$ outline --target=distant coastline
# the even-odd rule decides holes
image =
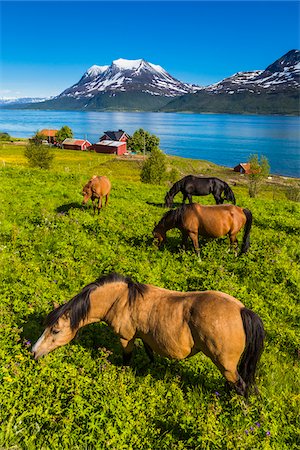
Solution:
[[[112,111],[100,112],[24,110],[1,109],[0,118],[0,131],[7,132],[12,136],[27,138],[43,128],[58,129],[65,125],[69,125],[77,139],[86,138],[92,143],[98,142],[100,136],[105,130],[122,129],[131,135],[137,129],[142,128],[160,137],[160,146],[166,154],[186,158],[211,161],[222,166],[233,167],[242,162],[246,162],[251,154],[265,155],[269,159],[272,174],[300,178],[300,121],[298,116],[217,114],[173,113],[130,112]]]

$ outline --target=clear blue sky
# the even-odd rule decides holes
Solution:
[[[17,2],[8,1],[1,4],[1,85],[0,96],[46,96],[59,94],[63,90],[78,81],[86,69],[94,64],[100,65],[109,64],[116,58],[136,59],[141,58],[162,66],[175,77],[183,81],[205,85],[215,82],[238,71],[262,69],[291,49],[299,48],[299,1],[260,1],[160,2],[156,1],[148,2],[105,2],[99,1],[87,2],[73,1],[61,2],[27,1]]]

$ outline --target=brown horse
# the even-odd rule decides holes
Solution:
[[[166,232],[171,229],[178,228],[182,233],[182,244],[185,249],[188,237],[191,238],[195,251],[200,258],[200,253],[198,237],[199,235],[212,238],[217,238],[228,235],[231,243],[236,249],[238,244],[236,236],[243,226],[244,228],[244,233],[241,253],[246,253],[250,246],[250,231],[252,223],[252,213],[247,209],[243,209],[237,206],[231,205],[224,205],[204,206],[197,203],[193,203],[188,205],[183,205],[177,209],[168,211],[154,228],[153,233],[154,238],[158,240],[158,245],[161,245],[166,239]]]
[[[264,335],[263,323],[257,314],[246,308],[240,301],[229,295],[218,291],[179,292],[134,282],[130,279],[117,274],[112,274],[100,278],[87,286],[69,302],[53,310],[46,318],[46,329],[32,349],[35,360],[55,349],[70,342],[80,328],[94,322],[105,321],[119,337],[123,349],[124,363],[129,363],[136,337],[143,340],[148,357],[153,360],[153,351],[162,356],[179,360],[192,356],[201,351],[211,359],[226,379],[240,395],[248,396],[249,389],[254,383],[256,367],[263,349]]]
[[[94,175],[83,188],[82,195],[84,196],[83,200],[82,205],[85,205],[90,198],[92,200],[94,212],[94,214],[97,206],[98,210],[98,215],[102,206],[102,196],[106,196],[105,206],[107,205],[110,192],[111,188],[111,184],[109,179],[105,176],[96,176]],[[98,199],[98,205],[96,204]]]

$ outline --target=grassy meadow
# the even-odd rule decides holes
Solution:
[[[203,242],[200,262],[193,252],[179,250],[180,234],[177,230],[170,231],[166,247],[159,251],[152,245],[152,229],[165,211],[161,206],[168,186],[145,185],[140,182],[141,160],[126,161],[100,154],[56,150],[52,170],[29,169],[22,145],[1,144],[0,149],[0,358],[0,448],[13,450],[100,449],[206,449],[267,449],[290,450],[300,447],[299,420],[299,308],[300,207],[298,203],[286,199],[283,188],[276,185],[265,187],[256,199],[249,198],[244,178],[208,162],[169,157],[170,167],[177,167],[180,176],[190,173],[210,175],[237,182],[233,188],[239,205],[251,209],[254,219],[249,253],[238,258],[228,251],[228,239]],[[135,280],[177,290],[220,290],[236,297],[261,317],[266,328],[266,342],[257,376],[260,397],[251,396],[248,403],[233,392],[227,393],[222,375],[203,353],[179,362],[156,356],[154,365],[150,364],[141,343],[137,343],[132,365],[123,368],[121,350],[117,338],[105,324],[101,323],[84,328],[73,342],[34,362],[29,350],[43,331],[43,319],[53,308],[53,302],[64,303],[98,277],[113,271],[129,276]],[[109,176],[113,187],[109,204],[98,216],[93,214],[91,205],[85,210],[81,209],[81,188],[93,174]],[[204,204],[214,204],[213,196],[194,198]],[[179,194],[175,201],[182,201]]]

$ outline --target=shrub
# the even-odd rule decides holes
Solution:
[[[151,154],[145,161],[142,167],[141,176],[141,181],[146,183],[155,184],[160,184],[166,180],[167,172],[166,166],[167,166],[166,160],[166,156],[159,148],[154,148],[151,153]]]
[[[287,187],[286,190],[285,194],[287,199],[292,200],[290,201],[300,202],[300,184],[298,183],[294,183],[296,184],[292,184]]]
[[[249,175],[249,195],[252,199],[256,197],[265,178],[269,175],[270,169],[269,165],[268,160],[265,156],[261,156],[260,162],[257,154],[251,155],[248,161],[250,163],[251,171]]]
[[[9,141],[11,140],[11,136],[7,133],[5,132],[1,132],[0,135],[0,141]]]
[[[43,145],[40,143],[36,143],[32,141],[25,147],[24,156],[28,159],[30,167],[39,167],[45,169],[49,169],[53,160],[54,156],[53,152],[52,152],[48,146]]]

